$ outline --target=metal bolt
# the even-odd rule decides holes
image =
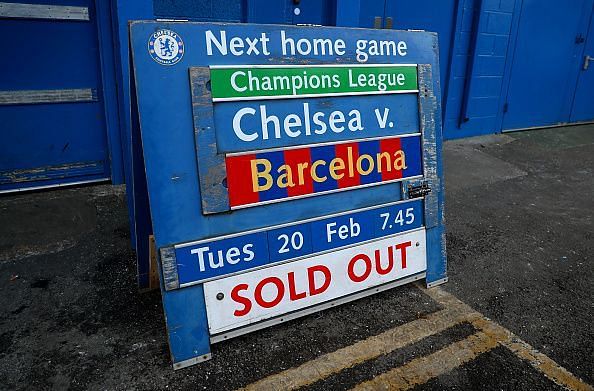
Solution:
[[[216,295],[216,298],[219,300],[223,300],[224,296],[224,294],[220,292]]]

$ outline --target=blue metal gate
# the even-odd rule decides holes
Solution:
[[[581,67],[573,102],[570,121],[577,122],[594,121],[594,33],[594,17],[591,17],[589,29],[585,44],[583,53],[581,57]]]
[[[94,0],[71,0],[66,4],[45,0],[46,4],[26,4],[11,2],[0,2],[0,34],[3,38],[2,51],[2,75],[0,79],[0,120],[3,138],[0,147],[0,192],[55,185],[103,180],[110,178],[110,163],[107,140],[105,110],[103,97],[98,27]]]
[[[592,11],[592,0],[583,0],[568,2],[549,0],[523,0],[507,98],[504,108],[503,130],[555,125],[569,122],[575,88],[582,64],[582,56],[588,25]]]

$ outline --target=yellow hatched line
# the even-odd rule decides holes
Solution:
[[[386,354],[421,340],[455,325],[467,319],[467,315],[454,309],[449,308],[431,314],[425,317],[388,330],[382,333],[333,352],[318,357],[301,365],[270,376],[244,387],[245,390],[293,390],[313,383],[328,377],[345,369]]]
[[[525,360],[554,382],[571,390],[594,391],[593,387],[585,383],[545,355],[539,352],[508,330],[485,317],[452,295],[439,288],[421,289],[429,296],[441,305],[444,309],[417,320],[407,323],[338,350],[321,356],[296,367],[277,373],[246,386],[243,390],[293,390],[315,383],[343,370],[373,359],[409,345],[465,321],[472,323],[479,331],[467,338],[452,344],[427,356],[414,359],[401,367],[395,368],[371,380],[357,385],[354,389],[358,390],[377,389],[406,389],[426,382],[461,365],[494,348],[499,344],[508,348],[520,358]]]
[[[484,318],[477,319],[472,322],[475,327],[479,328],[486,334],[497,339],[500,344],[506,347],[514,353],[520,358],[528,362],[547,377],[554,382],[569,389],[582,391],[593,390],[593,387],[585,383],[547,356],[539,352],[530,345],[516,336],[508,330],[497,324]]]
[[[352,389],[358,391],[377,390],[405,390],[424,383],[435,377],[452,370],[459,366],[476,358],[477,356],[490,350],[497,346],[497,341],[481,332],[478,332],[465,339],[452,344],[436,352],[426,356],[415,359],[404,365],[388,371],[366,382],[360,384]]]
[[[447,307],[454,306],[465,312],[470,316],[469,320],[475,327],[488,336],[510,350],[520,358],[526,361],[555,383],[571,390],[588,391],[594,390],[591,385],[587,384],[547,356],[539,352],[529,344],[502,326],[490,320],[481,314],[473,310],[454,296],[439,288],[432,288],[423,291],[429,296],[443,306]]]

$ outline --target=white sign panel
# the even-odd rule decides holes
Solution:
[[[348,295],[363,290],[397,280],[426,270],[426,255],[425,230],[421,229],[368,243],[275,266],[205,283],[204,290],[210,334],[216,334]]]

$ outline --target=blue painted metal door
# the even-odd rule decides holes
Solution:
[[[552,125],[569,122],[574,92],[582,61],[583,41],[591,13],[593,0],[577,0],[569,2],[557,0],[523,0],[507,98],[504,108],[503,130]]]
[[[0,192],[35,187],[108,179],[110,175],[104,103],[102,97],[98,34],[94,0],[69,0],[67,5],[63,2],[43,0],[36,4],[0,3],[0,36],[5,38],[1,68],[0,87],[0,122],[2,126],[2,142],[0,146]]]
[[[448,78],[451,52],[452,35],[455,27],[455,21],[457,6],[457,0],[420,0],[416,1],[404,0],[338,0],[336,24],[340,26],[347,26],[369,28],[381,28],[403,30],[423,30],[438,33],[439,46],[440,73],[442,78],[441,85],[447,87],[445,82]]]
[[[423,30],[438,33],[439,49],[440,73],[442,80],[442,87],[446,86],[445,80],[448,79],[451,50],[452,34],[455,27],[456,8],[457,0],[419,0],[415,1],[405,0],[389,0],[385,2],[384,26],[400,30]]]
[[[371,28],[382,28],[385,8],[385,0],[337,0],[336,5],[336,26]]]
[[[589,29],[583,53],[581,57],[581,66],[577,86],[575,92],[570,121],[573,122],[594,121],[594,17],[591,17]]]

